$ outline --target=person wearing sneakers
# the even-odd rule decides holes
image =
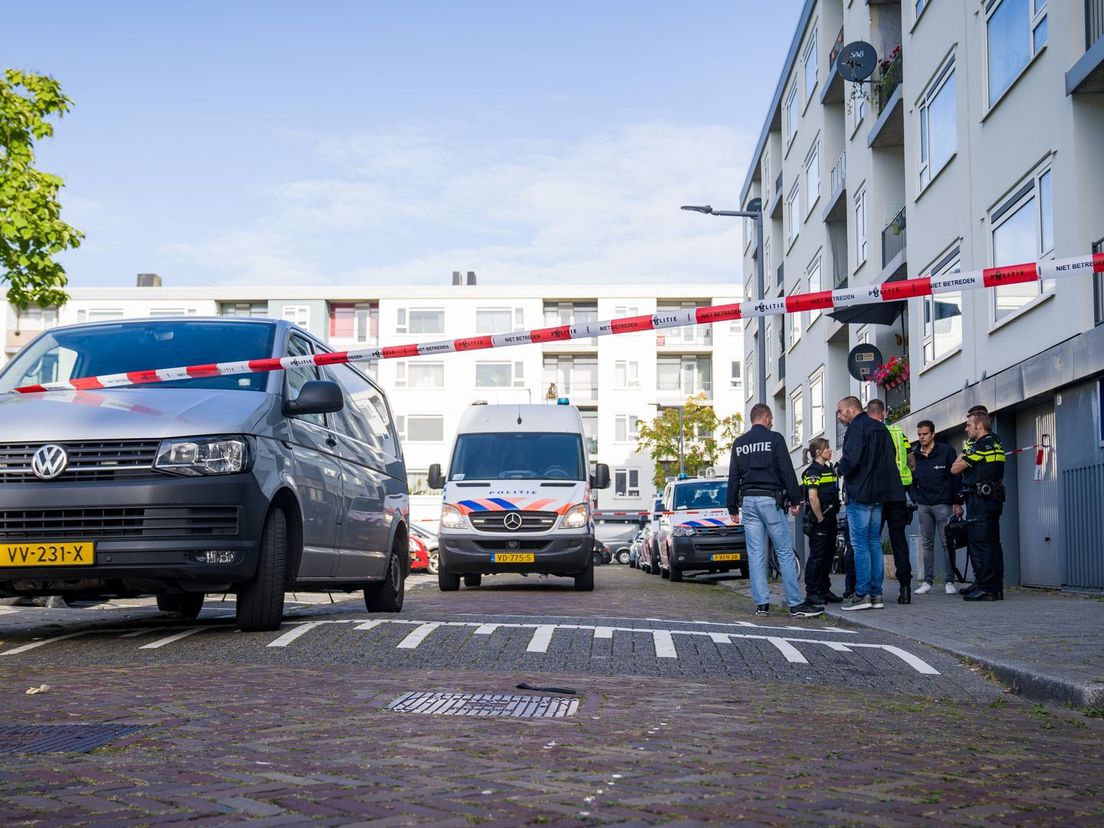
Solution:
[[[776,551],[782,576],[785,599],[790,608],[790,616],[796,618],[811,617],[823,614],[823,607],[803,602],[799,586],[790,525],[785,508],[788,503],[790,515],[796,516],[800,510],[801,493],[784,438],[771,430],[773,419],[771,409],[764,403],[756,403],[749,412],[752,426],[747,433],[736,439],[731,450],[727,506],[729,513],[743,525],[747,550],[751,588],[757,616],[769,615],[769,593],[767,573],[767,550],[768,536]]]
[[[891,424],[886,425],[893,443],[895,461],[902,484],[901,499],[883,503],[882,522],[887,528],[899,586],[898,604],[911,604],[912,571],[906,529],[912,518],[910,506],[905,497],[913,482],[911,447],[901,427]],[[868,402],[866,410],[870,417],[885,425],[886,407],[883,401],[875,398]]]
[[[837,520],[840,503],[838,480],[831,463],[832,450],[828,440],[818,436],[810,442],[808,450],[812,461],[803,474],[801,482],[806,494],[805,533],[810,538],[810,549],[805,571],[806,603],[817,605],[829,603],[841,603],[843,599],[831,592],[830,578],[831,566],[835,556],[838,527]]]
[[[935,572],[935,543],[937,536],[944,552],[941,559],[945,568],[945,594],[957,594],[954,582],[954,565],[944,540],[944,532],[955,505],[961,484],[959,476],[951,471],[957,455],[951,445],[936,440],[934,422],[922,419],[917,426],[918,444],[913,452],[913,477],[912,500],[917,504],[920,532],[920,542],[924,571],[924,581],[914,592],[919,595],[932,591]]]
[[[966,425],[969,447],[955,460],[951,472],[963,475],[964,489],[967,494],[967,525],[968,551],[976,574],[973,587],[961,596],[967,601],[997,601],[1003,599],[1003,549],[1001,544],[999,523],[1005,499],[1004,477],[1006,457],[1001,443],[992,432],[991,419],[987,413],[978,412],[968,416]]]
[[[850,602],[841,606],[842,610],[884,609],[883,592],[884,568],[880,537],[882,503],[905,500],[904,490],[897,467],[893,443],[886,425],[868,416],[857,397],[850,396],[842,399],[837,406],[837,421],[847,427],[837,472],[845,481],[847,500],[846,512],[849,530],[855,554],[856,586],[855,594]]]

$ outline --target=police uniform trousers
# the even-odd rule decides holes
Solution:
[[[819,523],[812,522],[812,533],[809,537],[809,553],[805,570],[806,595],[808,599],[823,598],[831,589],[830,574],[836,551],[836,544],[838,529],[836,516],[832,513]]]
[[[889,501],[883,504],[883,520],[888,529],[888,535],[894,560],[897,581],[902,585],[910,584],[912,580],[912,571],[908,543],[906,535],[906,527],[909,521],[909,513],[907,501]]]
[[[968,552],[975,574],[975,586],[987,592],[996,594],[1002,591],[1004,580],[1003,550],[1001,545],[999,520],[1003,511],[1003,504],[997,501],[984,499],[975,495],[970,497],[967,502],[967,538]]]

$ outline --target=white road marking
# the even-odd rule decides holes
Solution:
[[[538,653],[543,653],[547,652],[553,633],[556,629],[556,625],[536,625],[531,639],[527,648],[527,652]]]
[[[732,644],[730,634],[714,632],[709,632],[708,635],[714,643],[721,644]]]
[[[415,649],[436,629],[443,624],[440,622],[425,622],[405,637],[397,646],[398,649]]]
[[[672,631],[656,629],[652,631],[656,655],[657,658],[677,658],[677,655],[671,633]]]
[[[269,647],[285,647],[311,630],[322,625],[336,622],[326,621],[314,621],[300,624],[297,627],[282,635],[267,645]]]
[[[929,675],[940,675],[939,671],[918,657],[902,649],[892,645],[878,644],[852,644],[853,647],[862,647],[878,649],[882,649],[896,656],[911,666],[919,673]]]
[[[78,632],[72,633],[54,637],[26,644],[4,652],[0,653],[3,656],[20,654],[54,642],[70,639],[88,634],[95,631],[91,630],[85,630]]]
[[[374,619],[361,623],[353,629],[363,631],[370,630],[388,622],[383,619]]]
[[[765,639],[780,651],[789,663],[808,664],[807,660],[796,647],[783,638],[773,636],[769,636]]]
[[[502,625],[496,624],[481,624],[475,629],[473,634],[478,635],[491,635]]]
[[[594,628],[594,639],[612,639],[613,637],[614,628],[607,626],[598,626]]]
[[[821,642],[826,646],[835,651],[840,652],[849,653],[853,652],[850,645],[843,644],[838,642],[827,642]]]
[[[139,649],[158,649],[208,628],[201,626],[196,626],[170,636],[162,638],[141,646]]]

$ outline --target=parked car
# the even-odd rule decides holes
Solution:
[[[429,574],[436,575],[438,571],[439,557],[439,543],[438,536],[417,524],[413,523],[409,527],[412,539],[415,539],[421,543],[425,549],[427,560],[426,570]]]
[[[613,553],[608,545],[601,541],[595,540],[592,554],[594,565],[610,564],[613,559]]]
[[[663,509],[663,499],[654,499],[653,506],[648,521],[644,527],[644,536],[642,540],[641,559],[642,564],[641,569],[652,574],[660,575],[658,540],[657,536]]]
[[[737,568],[744,577],[748,577],[748,560],[743,527],[729,515],[726,504],[728,480],[720,478],[694,478],[669,482],[664,491],[662,516],[658,536],[660,574],[674,581],[680,581],[686,571],[724,572]]]
[[[430,561],[428,550],[425,544],[417,537],[412,534],[409,538],[410,562],[410,571],[429,571]]]
[[[285,591],[362,590],[368,611],[400,611],[409,567],[408,532],[409,501],[403,455],[385,393],[353,365],[311,365],[279,371],[221,375],[211,368],[157,384],[21,394],[0,398],[0,596],[61,596],[67,600],[156,594],[161,610],[195,618],[207,593],[235,592],[237,624],[243,630],[273,630],[281,625]],[[55,328],[35,337],[0,372],[0,391],[58,381],[216,363],[327,353],[326,344],[284,320],[194,317],[103,322]]]
[[[644,530],[641,528],[636,532],[630,545],[629,552],[628,565],[633,568],[637,568],[639,564],[644,537]]]

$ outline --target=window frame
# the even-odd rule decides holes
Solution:
[[[799,119],[797,109],[798,84],[796,78],[791,83],[788,93],[784,99],[783,112],[785,123],[784,145],[787,155],[797,133],[797,124]]]
[[[641,388],[640,377],[640,360],[619,359],[614,361],[614,388],[618,390],[630,390]],[[620,384],[618,374],[620,366],[624,366],[624,372],[625,380],[624,384]],[[635,371],[631,370],[631,366],[635,366]],[[631,375],[635,373],[635,382]]]
[[[1027,205],[1034,200],[1033,216],[1035,223],[1036,261],[1053,258],[1055,253],[1054,234],[1054,196],[1053,157],[1048,157],[1045,161],[1021,179],[1008,195],[1002,198],[987,214],[987,238],[989,259],[993,266],[1003,266],[1017,263],[1012,262],[996,261],[995,234]],[[1020,306],[1000,313],[998,305],[1002,290],[1022,288],[1023,284],[992,288],[989,305],[990,331],[998,328],[1036,306],[1043,300],[1054,294],[1055,279],[1035,281],[1037,292]],[[1043,192],[1042,179],[1049,177],[1050,198],[1050,247],[1045,247],[1045,224],[1043,212]]]
[[[474,388],[482,390],[493,390],[511,388],[525,388],[524,361],[520,360],[500,359],[493,360],[480,360],[475,362],[475,369]],[[479,367],[488,365],[503,366],[508,366],[509,374],[509,383],[505,385],[481,385],[479,378]]]
[[[801,214],[801,183],[798,179],[792,186],[786,198],[785,211],[787,239],[787,249],[795,242],[799,235],[802,223]]]
[[[985,85],[985,116],[998,106],[1028,70],[1040,54],[1046,49],[1049,42],[1048,0],[984,0]],[[1026,34],[1028,43],[1028,55],[1023,65],[1017,69],[1010,75],[1007,85],[994,96],[993,92],[990,59],[992,51],[990,40],[990,22],[1005,2],[1022,2],[1027,5],[1028,23]],[[1047,29],[1047,40],[1037,46],[1035,42],[1036,31],[1044,25]],[[1007,53],[1007,46],[997,51]]]
[[[817,58],[818,32],[818,25],[814,24],[802,57],[802,75],[806,88],[804,106],[807,107],[817,89],[819,82],[819,67]],[[812,83],[809,82],[809,74],[810,64],[813,72]]]
[[[790,408],[789,412],[788,433],[787,439],[791,448],[800,448],[804,442],[804,386],[800,384],[790,391],[789,398]]]
[[[789,313],[785,314],[786,320],[786,352],[789,353],[800,342],[804,328],[804,312]],[[800,282],[793,287],[789,293],[790,296],[801,293],[802,284]]]
[[[804,214],[806,220],[820,197],[822,181],[820,173],[820,146],[818,137],[813,143],[803,165],[803,174],[805,179],[806,203]],[[816,190],[814,194],[810,176],[810,169],[815,169]]]
[[[730,360],[730,388],[735,390],[743,388],[743,360]]]
[[[921,326],[922,330],[921,351],[921,371],[941,362],[961,350],[964,336],[960,328],[958,343],[942,353],[935,353],[936,337],[936,303],[957,297],[960,313],[964,313],[963,308],[963,291],[957,291],[923,296],[922,303]],[[938,277],[961,271],[961,239],[949,247],[929,270],[931,278]],[[932,353],[929,359],[929,347]]]
[[[856,263],[853,272],[857,272],[868,260],[868,218],[866,204],[866,196],[867,192],[865,182],[857,191],[853,199],[853,210],[856,235],[855,239]]]
[[[440,414],[401,414],[394,417],[395,421],[396,429],[402,441],[407,443],[428,444],[444,443],[444,415]],[[439,420],[441,423],[441,433],[442,435],[440,440],[425,440],[415,439],[409,436],[409,423],[411,419],[428,420]]]
[[[442,390],[445,386],[446,367],[444,361],[419,359],[417,360],[397,360],[395,366],[395,387],[410,390],[421,390],[425,391]],[[441,371],[441,384],[435,385],[411,384],[410,379],[410,373],[409,368],[413,365],[420,368],[433,367],[439,367]]]
[[[614,490],[613,497],[620,499],[640,498],[640,467],[618,467],[613,470],[613,486]],[[624,485],[622,489],[618,489],[618,479],[619,475],[623,479]],[[636,479],[635,494],[632,482],[634,476]]]
[[[505,306],[494,306],[490,307],[477,307],[475,310],[475,331],[476,335],[491,335],[514,332],[516,324],[516,308]],[[480,323],[480,315],[489,313],[500,314],[506,314],[508,317],[508,322],[505,329],[486,330]]]
[[[809,391],[809,404],[810,416],[808,421],[810,441],[813,437],[823,435],[826,431],[825,400],[825,366],[822,365],[808,377]],[[819,386],[819,407],[816,403],[816,398],[813,392],[816,386]],[[815,412],[819,409],[819,429],[814,428],[817,424],[817,416]]]
[[[614,435],[613,442],[619,444],[628,444],[635,443],[639,438],[639,431],[640,417],[635,414],[616,414],[614,418]]]
[[[440,314],[440,328],[436,330],[416,331],[412,335],[441,334],[445,333],[445,309],[441,307],[420,307],[398,308],[396,315],[396,334],[412,334],[412,314],[426,312]]]
[[[813,293],[823,291],[823,268],[822,261],[823,257],[822,253],[818,251],[818,253],[806,268],[805,280],[808,286],[808,292]],[[809,328],[819,319],[822,313],[821,309],[813,309],[808,312],[808,319],[806,327]],[[813,284],[813,274],[816,273],[816,285]]]
[[[918,193],[923,192],[951,161],[957,154],[958,125],[957,82],[955,78],[957,66],[954,52],[939,68],[917,102],[917,126],[919,134],[918,145],[919,158],[918,169]],[[955,141],[953,147],[947,156],[937,168],[933,168],[931,162],[931,106],[952,80],[954,84],[954,129]]]

